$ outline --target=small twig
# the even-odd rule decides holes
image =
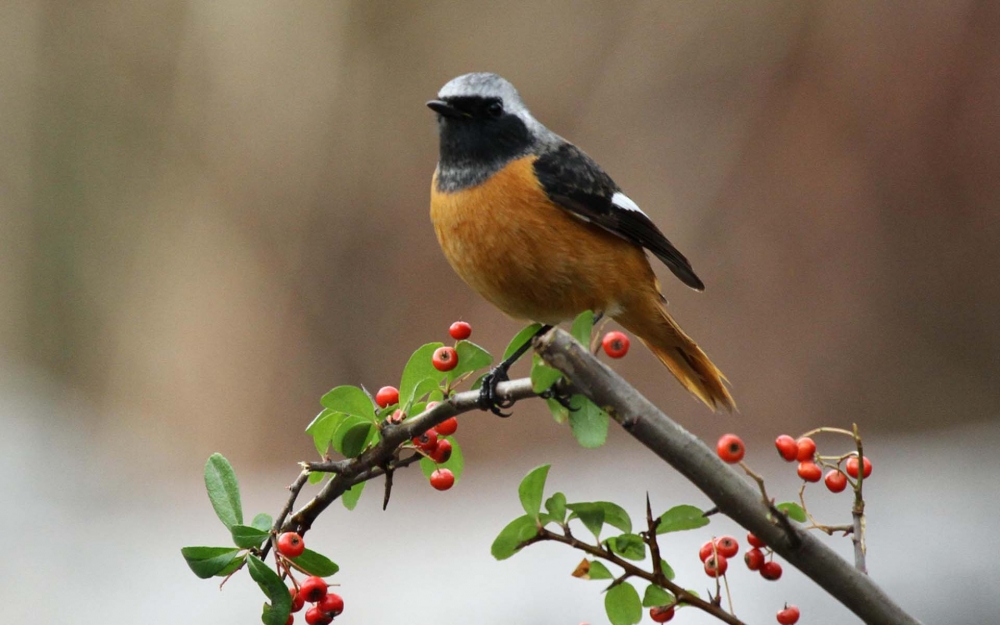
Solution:
[[[768,496],[763,478],[752,470],[750,468],[744,461],[740,461],[739,466],[743,469],[746,474],[756,481],[762,496],[765,505],[770,505],[773,503],[772,499]]]
[[[865,527],[866,523],[864,514],[865,510],[865,502],[863,497],[864,463],[863,445],[856,422],[853,426],[853,436],[857,447],[858,457],[858,473],[855,491],[855,500],[852,509],[853,528],[852,541],[854,545],[855,567],[863,573],[867,574],[866,561]]]
[[[264,546],[260,555],[261,560],[265,559],[272,544],[282,527],[286,518],[292,509],[301,490],[308,480],[310,471],[304,469],[288,488],[290,494],[288,499],[279,514],[275,519],[271,529],[271,540],[267,541]]]
[[[574,538],[563,536],[541,527],[536,536],[522,543],[520,548],[539,542],[548,540],[562,543],[594,556],[608,561],[623,569],[624,573],[621,579],[628,577],[637,577],[663,587],[674,595],[679,603],[684,603],[698,608],[731,625],[746,625],[742,621],[719,607],[692,594],[682,587],[671,581],[646,571],[613,553],[598,546],[586,543]],[[654,570],[660,566],[656,561]],[[621,583],[616,578],[615,583]]]

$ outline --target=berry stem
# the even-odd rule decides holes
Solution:
[[[823,433],[841,434],[855,439],[856,434],[848,430],[840,428],[830,427],[819,427],[803,434],[800,438],[805,437],[810,437],[816,434]]]
[[[852,541],[854,545],[855,567],[861,572],[867,574],[866,561],[866,550],[865,535],[866,521],[864,513],[865,507],[865,502],[863,498],[864,464],[863,446],[857,424],[853,423],[853,436],[857,447],[859,468],[855,489],[855,500],[852,509],[853,530]]]

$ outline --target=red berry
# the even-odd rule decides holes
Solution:
[[[412,439],[412,443],[417,447],[429,453],[435,448],[438,442],[438,433],[432,428],[421,435]]]
[[[714,555],[705,560],[704,565],[704,570],[709,577],[717,577],[725,574],[728,567],[728,561],[723,555]]]
[[[797,440],[797,452],[796,459],[800,462],[810,461],[813,460],[816,450],[816,445],[812,438],[807,437],[803,437]]]
[[[341,596],[335,593],[329,593],[317,603],[317,607],[324,612],[334,617],[342,613],[344,608],[344,601]]]
[[[442,372],[452,371],[458,364],[458,356],[456,350],[452,347],[448,346],[444,346],[436,349],[432,356],[432,363],[435,368]]]
[[[752,533],[748,533],[747,538],[748,543],[754,547],[759,548],[763,548],[767,546],[761,539],[757,537]]]
[[[784,460],[791,462],[797,460],[798,450],[798,445],[795,440],[791,436],[783,434],[777,437],[775,444],[779,454]]]
[[[668,606],[664,606],[652,607],[650,610],[650,617],[654,622],[663,623],[669,621],[673,618],[675,609],[674,605],[670,605]]]
[[[630,345],[630,341],[627,335],[619,331],[613,331],[606,333],[602,340],[602,346],[605,352],[609,357],[617,359],[625,356],[628,352]]]
[[[830,491],[836,493],[842,492],[847,487],[847,479],[845,475],[838,470],[830,470],[825,477],[825,484]]]
[[[848,457],[846,464],[846,472],[853,478],[858,478],[858,467],[859,465],[857,456]],[[864,477],[867,478],[872,474],[872,464],[867,456],[863,458],[864,468]]]
[[[456,417],[451,417],[437,425],[434,428],[440,436],[446,436],[453,435],[457,431],[458,425]]]
[[[756,547],[747,551],[744,556],[744,560],[749,570],[754,571],[759,570],[764,563],[764,555],[762,551]]]
[[[302,593],[297,592],[295,588],[291,587],[289,589],[292,600],[291,612],[294,613],[299,611],[303,608],[305,601],[301,594]]]
[[[432,487],[440,491],[444,491],[449,489],[454,485],[455,479],[453,472],[446,468],[441,468],[433,471],[430,477],[430,483]]]
[[[702,562],[704,562],[715,553],[715,547],[713,541],[708,541],[703,544],[699,551],[699,557]]]
[[[463,340],[467,339],[471,336],[472,330],[471,326],[469,323],[462,321],[455,321],[449,328],[449,333],[454,340]]]
[[[793,625],[799,621],[800,613],[798,607],[786,604],[785,608],[777,612],[776,618],[778,623],[782,625]]]
[[[404,413],[402,409],[395,409],[388,419],[389,423],[396,425],[400,423],[406,418],[406,414]]]
[[[318,606],[314,606],[305,612],[305,617],[306,623],[310,625],[328,625],[333,622],[333,617],[320,609]]]
[[[399,402],[399,391],[395,387],[389,386],[381,387],[376,394],[375,399],[379,407],[384,408]]]
[[[726,462],[732,464],[739,462],[744,457],[745,451],[745,447],[743,441],[737,436],[733,434],[726,434],[721,437],[717,444],[717,452],[720,458]]]
[[[799,463],[797,471],[800,478],[809,482],[818,482],[822,477],[822,469],[812,461],[805,461]]]
[[[312,576],[305,579],[299,586],[299,593],[306,602],[313,603],[318,601],[327,594],[328,585],[322,577]]]
[[[450,459],[452,452],[452,443],[446,439],[439,439],[433,451],[429,452],[429,455],[434,462],[439,463],[445,463]]]
[[[298,533],[292,532],[286,532],[279,535],[277,543],[278,551],[287,558],[295,558],[301,555],[305,549],[304,541]]]
[[[777,562],[771,561],[763,564],[760,568],[760,573],[763,578],[771,581],[778,580],[782,574],[782,566]]]
[[[737,554],[739,550],[739,545],[736,539],[731,536],[723,536],[715,540],[715,546],[718,553],[719,554],[727,558],[731,558]]]

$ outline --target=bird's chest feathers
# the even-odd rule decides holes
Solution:
[[[542,281],[561,281],[569,278],[560,272],[567,250],[554,249],[566,236],[566,230],[580,227],[566,212],[551,203],[535,177],[533,167],[535,157],[529,156],[512,162],[481,184],[455,192],[444,193],[437,191],[436,180],[432,185],[431,217],[441,246],[451,265],[466,282],[488,299],[510,314],[521,316],[527,312],[518,310],[517,298],[533,299],[535,295],[523,292]]]

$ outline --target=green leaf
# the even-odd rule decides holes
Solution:
[[[323,480],[329,474],[321,472],[313,472],[309,474],[308,480],[309,484],[317,484]]]
[[[331,443],[333,447],[337,452],[347,456],[346,451],[353,451],[354,447],[364,440],[364,438],[367,434],[366,426],[371,426],[371,422],[361,417],[351,415],[344,418],[331,438]],[[352,437],[347,441],[348,445],[345,450],[345,441],[350,433]]]
[[[271,606],[266,606],[261,619],[266,625],[285,625],[291,610],[291,595],[278,575],[259,559],[255,556],[249,554],[248,558],[249,570],[251,576],[271,602]]]
[[[243,519],[239,488],[235,474],[229,462],[220,453],[214,453],[207,461],[204,471],[204,479],[209,498],[216,513],[220,520],[228,527],[244,523]]]
[[[521,482],[518,488],[519,498],[526,513],[533,518],[537,518],[539,514],[542,502],[544,487],[550,467],[550,465],[542,465],[529,472]]]
[[[604,522],[620,530],[625,533],[630,533],[632,530],[632,523],[630,518],[626,511],[620,506],[611,502],[605,502],[595,502],[595,504],[603,507],[605,513]]]
[[[435,369],[432,363],[433,352],[444,344],[439,342],[424,344],[412,354],[403,371],[400,384],[400,405],[407,406],[417,399],[416,392],[418,385],[427,380],[433,380],[436,387],[445,375]]]
[[[655,585],[651,584],[646,588],[642,602],[642,606],[649,608],[668,605],[675,603],[675,597],[670,593]]]
[[[556,422],[560,424],[564,423],[569,419],[570,411],[554,398],[546,398],[545,401],[547,406]]]
[[[567,508],[573,512],[569,519],[579,518],[583,523],[594,535],[597,540],[600,540],[600,533],[605,520],[605,511],[604,507],[597,503],[591,503],[586,502],[582,503],[567,504]]]
[[[314,444],[321,457],[326,455],[332,438],[335,431],[347,416],[343,414],[324,408],[313,420],[306,429],[306,433],[310,435],[314,440]]]
[[[530,376],[532,383],[532,388],[535,393],[541,393],[547,390],[551,387],[562,377],[562,373],[558,370],[544,364],[538,355],[534,354],[532,360],[532,366]]]
[[[566,496],[561,492],[556,492],[545,501],[545,507],[549,514],[559,523],[564,523],[566,516]]]
[[[702,510],[694,506],[688,505],[678,505],[670,509],[660,516],[660,520],[656,530],[656,534],[662,534],[670,532],[687,530],[699,528],[709,524],[710,519],[704,516]]]
[[[597,560],[592,560],[589,564],[590,567],[588,575],[589,579],[591,580],[614,579],[614,577],[607,567],[601,562]]]
[[[370,439],[375,426],[370,423],[361,423],[353,426],[344,434],[341,441],[342,453],[349,458],[354,458],[361,454]]]
[[[259,529],[255,527],[242,525],[235,525],[229,528],[234,542],[238,547],[243,548],[259,547],[269,536],[269,531]]]
[[[418,402],[425,396],[436,393],[440,394],[441,374],[435,371],[435,376],[426,378],[418,383],[413,394],[413,401]],[[406,412],[412,416],[420,413],[411,406]]]
[[[585,448],[597,448],[603,445],[606,441],[609,422],[609,416],[583,395],[574,395],[570,402],[572,408],[569,413],[569,420],[572,432],[580,445]]]
[[[339,566],[325,556],[317,552],[307,549],[305,549],[301,555],[293,559],[294,563],[312,575],[323,577],[327,577],[336,574],[339,570]]]
[[[786,513],[789,518],[800,523],[805,523],[807,520],[807,516],[803,508],[799,504],[792,502],[783,502],[776,505],[778,509]]]
[[[661,559],[661,570],[666,578],[671,581],[675,579],[676,575],[672,567],[668,564],[666,560]]]
[[[542,326],[540,323],[534,323],[527,326],[515,335],[506,348],[503,357],[505,361],[512,356],[515,352],[535,335]]]
[[[636,589],[628,582],[624,582],[608,590],[605,597],[605,608],[612,625],[637,625],[642,619],[642,603]]]
[[[360,417],[369,421],[374,421],[375,406],[367,394],[360,388],[353,386],[346,385],[336,387],[321,397],[320,403],[325,407],[335,412]]]
[[[181,551],[189,567],[200,578],[205,579],[210,578],[229,566],[237,556],[240,550],[230,547],[184,547]]]
[[[594,322],[594,313],[588,309],[576,317],[572,325],[571,333],[575,339],[583,345],[585,349],[589,351]]]
[[[627,533],[619,536],[607,539],[606,542],[612,551],[627,559],[638,561],[644,560],[646,556],[646,546],[641,537],[635,534]]]
[[[368,481],[364,481],[352,486],[343,493],[341,497],[342,502],[345,508],[349,510],[354,510]]]
[[[458,356],[458,363],[456,367],[447,374],[447,380],[452,381],[465,374],[471,372],[490,366],[493,362],[493,357],[489,352],[480,346],[472,342],[465,340],[458,341],[455,348]]]
[[[260,513],[255,516],[252,521],[251,526],[264,531],[270,531],[273,524],[273,520],[271,516],[265,513]]]
[[[226,577],[230,575],[240,568],[244,564],[247,554],[244,552],[231,561],[232,562],[214,575],[217,577]]]
[[[461,477],[464,469],[464,457],[461,449],[454,437],[450,436],[445,437],[452,445],[452,454],[448,461],[438,464],[426,457],[422,458],[419,463],[423,474],[429,479],[434,470],[438,468],[446,468],[452,471],[457,483]]]
[[[503,560],[509,558],[518,551],[522,543],[537,535],[538,531],[535,518],[525,515],[515,519],[503,528],[491,546],[491,553],[496,560]]]

